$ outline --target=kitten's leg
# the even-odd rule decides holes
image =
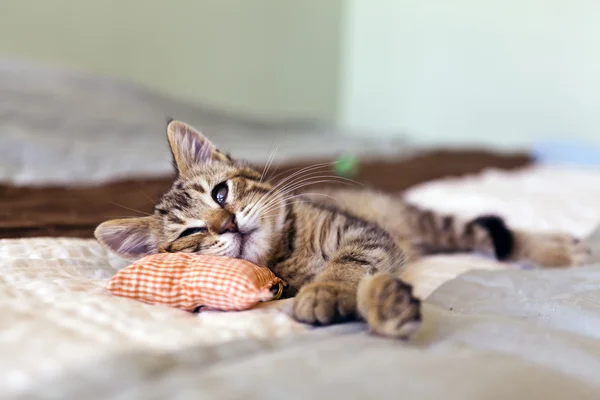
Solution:
[[[590,261],[591,250],[586,242],[578,239],[566,234],[552,234],[536,233],[520,231],[513,231],[514,239],[513,251],[510,254],[507,260],[525,264],[530,264],[550,268],[555,268],[577,266],[582,265]]]
[[[470,221],[462,221],[453,216],[443,215],[411,206],[408,220],[411,225],[416,238],[424,254],[444,252],[476,252],[492,256],[501,261],[515,262],[525,264],[530,264],[542,267],[566,267],[580,265],[588,261],[590,250],[586,243],[568,235],[562,234],[543,234],[514,230],[507,226],[501,217],[490,215],[482,216]]]
[[[301,322],[317,325],[324,325],[363,318],[367,323],[371,332],[387,337],[407,339],[417,331],[421,324],[421,301],[413,295],[412,287],[403,281],[396,275],[385,272],[381,272],[374,275],[366,274],[363,268],[347,265],[342,268],[330,268],[321,275],[318,280],[302,288],[295,299],[294,306],[294,317]]]
[[[591,253],[589,248],[585,242],[565,234],[552,234],[536,233],[510,229],[499,216],[484,216],[476,219],[470,223],[486,230],[494,247],[496,257],[500,260],[549,268],[566,267],[581,265],[588,261]]]
[[[387,337],[408,339],[417,331],[421,324],[420,300],[413,296],[412,287],[397,276],[387,273],[379,273],[373,276],[367,276],[362,279],[358,287],[357,306],[360,315],[367,323],[371,332]]]
[[[416,330],[421,321],[420,301],[412,295],[412,288],[398,278],[393,277],[392,273],[397,273],[407,258],[408,252],[404,252],[397,244],[382,237],[370,238],[363,238],[359,241],[352,239],[345,245],[340,248],[313,282],[301,288],[294,301],[293,314],[298,321],[312,324],[323,325],[357,319],[361,317],[365,318],[373,331],[383,335],[395,337],[404,337]]]
[[[302,287],[294,299],[293,314],[298,321],[316,325],[325,325],[357,319],[357,305],[356,300],[359,281],[366,275],[367,271],[364,267],[356,265],[349,265],[338,263],[329,263],[321,274],[312,282]]]

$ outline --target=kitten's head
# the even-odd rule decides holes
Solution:
[[[156,205],[153,214],[147,217],[121,219],[104,222],[96,228],[95,235],[99,242],[125,259],[136,259],[159,251],[196,253],[241,258],[260,265],[265,265],[280,239],[285,220],[285,206],[278,194],[269,192],[271,185],[261,179],[260,172],[244,164],[231,160],[228,156],[216,149],[214,145],[197,130],[179,121],[171,121],[167,127],[167,134],[178,174],[173,184]]]

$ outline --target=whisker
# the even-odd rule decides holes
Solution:
[[[330,182],[330,180],[318,180],[316,181],[310,181],[302,183],[300,183],[291,188],[287,191],[283,193],[279,193],[282,198],[285,199],[288,194],[292,194],[297,190],[303,187],[304,187],[319,183],[323,183]],[[280,201],[283,199],[276,197],[274,197],[268,202],[262,206],[263,209],[269,207],[272,203],[273,205],[276,201]],[[341,182],[337,182],[341,184],[349,185],[349,183]]]
[[[314,164],[310,166],[300,168],[301,169],[295,172],[301,172],[307,169],[312,169],[316,167],[321,168],[325,168],[325,167],[334,165],[340,162],[341,161],[333,161],[335,162],[330,162]],[[294,167],[285,170],[274,176],[269,179],[272,180],[284,174],[289,173],[293,171],[298,169],[299,167]]]
[[[314,170],[325,167],[332,164],[333,163],[330,162],[326,163],[322,163],[309,166],[303,168],[299,170],[287,177],[283,179],[276,184],[274,185],[273,189],[282,185],[301,174],[306,172],[307,173]]]
[[[280,194],[286,191],[295,185],[305,182],[310,182],[311,180],[324,179],[329,179],[328,183],[329,182],[336,183],[340,183],[355,184],[361,186],[365,186],[360,183],[347,178],[336,176],[338,175],[314,175],[320,173],[315,171],[305,175],[295,180],[283,188],[280,189]]]
[[[275,174],[281,165],[281,161],[279,162],[278,162],[276,167],[275,168],[273,172],[273,174]],[[270,176],[266,178],[266,181],[270,181],[272,180],[272,176]]]
[[[321,193],[313,192],[309,192],[311,193],[304,193],[287,197],[283,199],[281,199],[281,201],[262,210],[261,209],[261,214],[270,211],[279,207],[284,203],[291,204],[287,202],[293,198],[297,198],[304,197],[312,195],[317,196],[321,196],[329,198],[334,200],[338,200],[334,197]],[[310,199],[309,201],[306,202],[310,202]]]
[[[271,153],[266,164],[262,174],[261,173],[261,178],[260,182],[262,183],[272,164],[279,147],[278,144],[272,152],[271,150]]]
[[[269,197],[281,187],[284,192],[287,188],[298,182],[298,179],[306,178],[316,173],[320,173],[317,169],[322,168],[339,163],[341,161],[334,161],[332,162],[320,163],[305,167],[278,182],[254,204],[248,212],[248,217],[253,217],[259,208],[266,202],[270,201]],[[356,181],[343,177],[335,176],[334,178],[355,183],[364,187],[364,185]],[[303,176],[297,176],[303,173],[306,174]]]
[[[115,205],[130,211],[136,212],[147,216],[151,216],[152,214],[135,209],[127,207],[118,203],[114,202],[109,200],[109,202]]]
[[[294,182],[288,186],[283,190],[278,192],[279,195],[285,195],[298,189],[307,186],[320,183],[336,183],[349,185],[357,182],[346,182],[349,180],[340,177],[328,175],[321,175],[302,179]],[[272,199],[260,206],[265,206],[274,200]]]
[[[260,198],[258,202],[254,204],[248,213],[248,217],[253,218],[257,212],[267,207],[279,199],[276,195],[284,196],[302,187],[311,185],[312,184],[327,182],[336,182],[334,179],[318,180],[322,178],[340,178],[326,175],[314,176],[309,177],[307,176],[299,177],[294,180],[280,189],[274,188],[266,194]],[[306,175],[311,175],[319,172],[314,172]],[[337,182],[341,184],[349,184],[344,182]]]
[[[258,206],[258,204],[252,209],[252,213],[249,213],[249,217],[254,217],[257,212],[260,215],[264,213],[264,210],[269,208],[276,203],[280,204],[284,202],[293,196],[289,196],[285,197],[288,193],[293,193],[295,190],[304,186],[307,186],[313,183],[319,183],[320,182],[316,181],[305,183],[299,183],[285,192],[280,192],[274,193],[284,197],[281,198],[274,196],[267,201]]]
[[[271,189],[275,190],[277,187],[282,186],[281,190],[286,190],[290,186],[299,181],[299,179],[303,179],[311,177],[315,178],[314,174],[321,174],[325,172],[319,171],[318,172],[318,168],[312,168],[312,171],[308,171],[303,175],[295,177],[292,179],[290,179],[293,175],[280,182]],[[364,184],[354,180],[336,175],[325,175],[331,178],[353,183],[364,187]],[[281,184],[285,181],[289,181],[282,185]]]
[[[279,187],[285,187],[286,184],[292,184],[294,180],[301,178],[301,177],[295,178],[304,172],[312,171],[326,166],[335,164],[337,162],[328,162],[326,163],[322,163],[316,164],[309,166],[303,168],[289,176],[283,179],[276,184],[264,195],[261,198],[257,204],[258,204],[265,199]],[[289,183],[285,183],[289,181]]]
[[[263,182],[266,175],[271,165],[276,153],[278,150],[279,146],[276,146],[276,147],[270,154],[263,170],[258,186],[260,186]],[[253,202],[257,193],[254,193],[250,201],[251,202]]]
[[[309,201],[294,201],[287,203],[291,205],[304,204],[310,204],[313,202]],[[261,214],[261,216],[266,217],[270,217],[274,215],[274,214],[270,213],[272,214]]]
[[[141,189],[137,188],[138,193],[139,192],[151,202],[155,205],[156,205],[156,202],[153,200],[142,191]]]
[[[103,218],[136,218],[131,215],[110,215],[108,216],[103,216]]]

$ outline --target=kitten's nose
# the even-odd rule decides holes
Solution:
[[[227,233],[228,231],[233,233],[238,232],[238,229],[235,218],[235,214],[232,213],[224,209],[216,210],[216,211],[206,219],[208,229],[210,233],[214,235]]]
[[[222,233],[230,232],[234,233],[238,232],[238,228],[235,220],[235,216],[234,214],[230,214],[223,222],[219,231],[219,234],[224,234]]]

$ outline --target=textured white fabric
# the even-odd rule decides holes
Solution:
[[[596,400],[600,398],[600,290],[600,265],[566,270],[492,271],[471,271],[445,284],[433,293],[423,305],[424,324],[418,335],[409,343],[387,340],[366,333],[362,323],[332,327],[278,340],[260,341],[248,340],[207,349],[202,347],[185,348],[168,354],[144,352],[129,353],[86,364],[75,371],[69,371],[58,381],[37,385],[34,396],[23,399],[162,399],[187,398],[263,400],[268,399],[358,399],[473,400],[537,399],[544,400]]]
[[[289,307],[290,301],[276,302],[255,310],[239,313],[205,313],[194,315],[160,306],[150,306],[133,301],[109,296],[102,289],[106,281],[124,262],[110,255],[92,240],[66,239],[15,239],[0,241],[0,306],[2,311],[0,337],[0,395],[23,388],[45,377],[57,376],[72,367],[109,355],[136,349],[152,352],[182,348],[192,344],[201,345],[223,343],[240,338],[274,338],[307,330],[276,309]],[[518,173],[489,172],[478,177],[429,183],[411,191],[407,196],[412,201],[443,211],[455,211],[467,217],[484,211],[499,212],[520,228],[563,230],[576,234],[588,234],[600,221],[600,200],[600,172],[535,167]],[[470,269],[503,270],[506,265],[472,256],[437,256],[428,258],[406,270],[405,276],[416,285],[417,293],[425,298],[443,283]],[[489,276],[491,286],[498,285],[499,289],[493,299],[487,299],[489,306],[501,310],[508,304],[513,304],[512,281],[501,274]],[[536,281],[521,284],[519,305],[524,311],[532,308],[528,301],[536,302]],[[481,304],[478,291],[454,292],[446,287],[444,297],[460,296],[462,308],[475,301]],[[511,332],[510,340],[528,340],[511,319],[504,325],[500,318],[491,329],[500,330],[504,327]],[[586,315],[568,312],[561,316],[569,320],[569,326],[583,334]],[[478,345],[478,329],[461,340],[465,346]],[[580,351],[565,343],[562,357],[570,357],[570,351]],[[469,329],[468,318],[463,320],[462,330]],[[448,362],[443,356],[439,362]]]
[[[418,185],[406,193],[406,199],[424,207],[430,207],[441,212],[453,213],[470,219],[485,213],[495,213],[503,216],[510,225],[516,228],[547,232],[559,229],[581,237],[588,235],[595,229],[600,220],[600,169],[592,169],[562,166],[544,165],[537,165],[512,172],[489,170],[477,175],[459,178],[450,178]]]
[[[136,349],[169,350],[200,343],[208,345],[241,338],[273,338],[306,329],[282,313],[267,308],[235,313],[204,312],[196,315],[162,306],[152,306],[126,299],[112,296],[103,289],[106,281],[126,263],[110,255],[93,240],[69,239],[10,239],[0,241],[0,337],[0,388],[15,389],[26,387],[42,377],[55,375],[68,367],[109,353]]]

